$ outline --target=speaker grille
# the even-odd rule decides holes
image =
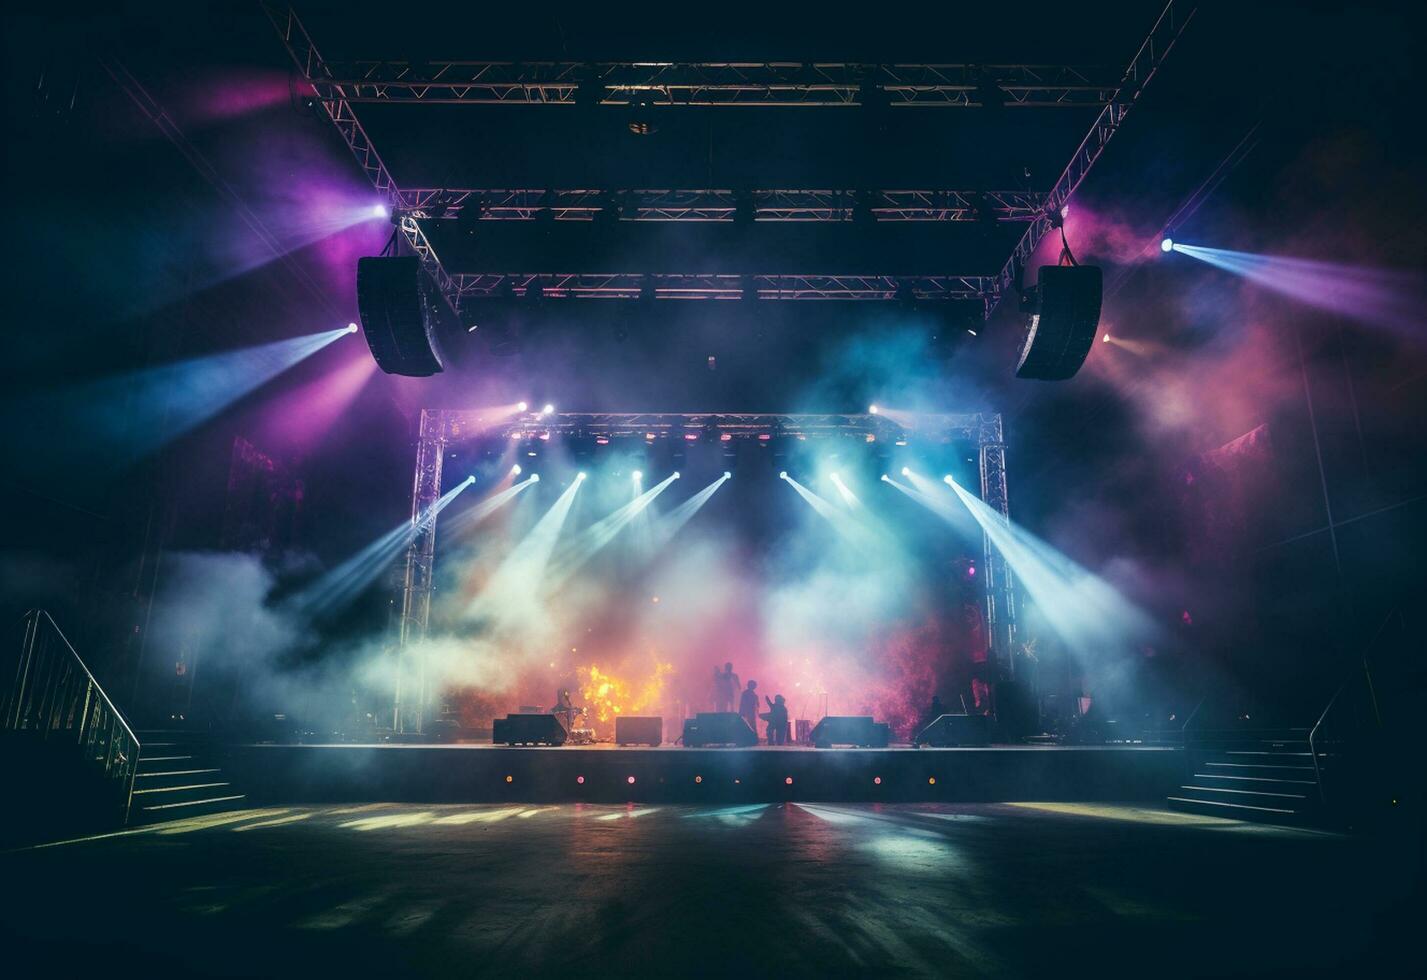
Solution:
[[[386,373],[406,376],[425,377],[441,372],[444,366],[434,330],[435,325],[425,276],[416,257],[366,257],[358,259],[357,292],[359,314],[365,337],[378,366]]]

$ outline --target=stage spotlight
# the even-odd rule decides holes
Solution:
[[[902,476],[907,477],[911,475],[910,467],[903,466],[900,471]]]
[[[546,403],[539,414],[542,416],[553,414],[554,410],[554,404]]]
[[[870,405],[868,410],[869,414],[873,415],[877,415],[879,412],[879,407],[875,404]]]
[[[1110,343],[1111,338],[1109,333],[1105,333],[1102,338],[1102,343]]]
[[[474,483],[476,479],[474,475],[469,475],[464,482],[465,485],[469,485]]]
[[[642,480],[642,471],[636,470],[631,473],[633,481],[638,481]]]
[[[943,481],[949,485],[955,482],[954,481],[952,476],[948,474],[943,477]]]
[[[517,410],[520,412],[524,412],[528,410],[528,405],[526,401],[521,401],[517,403]]]
[[[723,479],[731,479],[731,471],[723,471]]]
[[[681,479],[681,474],[679,471],[675,471],[672,475],[673,479]]]
[[[890,478],[888,474],[883,474],[880,479],[884,482],[890,482]]]
[[[780,471],[779,478],[783,480],[788,480],[788,474],[786,470]]]
[[[576,479],[577,481],[581,481],[585,480],[587,475],[584,471],[577,472]]]
[[[1174,243],[1172,239],[1173,238],[1165,237],[1160,244],[1161,251],[1167,253],[1172,251],[1174,247]]]
[[[540,481],[540,477],[538,473],[536,474],[532,474],[529,478],[530,482],[535,483]]]
[[[375,218],[386,218],[390,216],[390,212],[386,204],[379,203],[373,205],[370,211],[371,216]]]
[[[347,327],[346,333],[351,334],[355,333],[359,330],[358,324],[354,322],[350,322]]]
[[[521,467],[518,463],[513,465],[510,471],[512,475],[520,475],[522,471]]]

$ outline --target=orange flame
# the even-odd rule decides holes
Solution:
[[[611,726],[614,720],[621,715],[632,715],[658,708],[664,693],[665,680],[674,670],[672,664],[655,661],[652,675],[641,682],[623,679],[593,664],[576,668],[587,717],[593,727]]]

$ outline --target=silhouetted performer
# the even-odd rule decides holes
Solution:
[[[926,713],[921,720],[921,728],[924,729],[941,716],[946,713],[939,695],[934,695],[930,705]]]
[[[756,733],[758,720],[758,706],[756,690],[757,680],[750,680],[740,697],[738,712],[747,723],[750,729]]]
[[[562,689],[558,692],[556,704],[549,711],[561,719],[567,731],[573,730],[575,719],[581,711],[573,705],[569,689]]]
[[[730,712],[734,710],[735,698],[739,690],[740,685],[738,676],[733,672],[732,662],[726,662],[722,671],[716,669],[714,673],[714,690],[715,712]]]
[[[770,710],[762,713],[761,717],[767,721],[767,741],[769,745],[786,745],[789,740],[789,717],[784,697],[780,693],[772,700],[765,698]]]

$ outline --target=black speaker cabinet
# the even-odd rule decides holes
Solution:
[[[846,745],[885,748],[889,743],[890,731],[888,724],[876,723],[871,716],[825,716],[812,730],[808,738],[816,748],[827,748],[836,745]]]
[[[698,713],[695,718],[685,720],[682,740],[685,747],[700,747],[722,745],[730,745],[740,747],[749,747],[758,745],[758,738],[755,732],[739,714],[731,712],[716,713]]]
[[[925,745],[936,747],[967,746],[979,746],[989,744],[989,719],[984,715],[943,714],[917,734],[913,744],[918,746]]]
[[[1039,270],[1032,315],[1016,372],[1018,378],[1046,380],[1064,380],[1073,377],[1084,362],[1095,339],[1101,310],[1103,281],[1101,268],[1093,266],[1044,266]]]
[[[647,717],[621,716],[616,719],[615,732],[615,742],[620,745],[628,745],[641,744],[655,746],[662,744],[662,717]]]
[[[561,720],[554,714],[541,713],[537,714],[511,714],[502,719],[494,719],[492,744],[521,745],[562,745],[567,741],[568,734]]]
[[[423,377],[442,372],[444,364],[435,334],[435,316],[427,278],[415,256],[359,258],[357,274],[357,293],[359,314],[365,337],[374,358],[383,372],[404,376]]]

